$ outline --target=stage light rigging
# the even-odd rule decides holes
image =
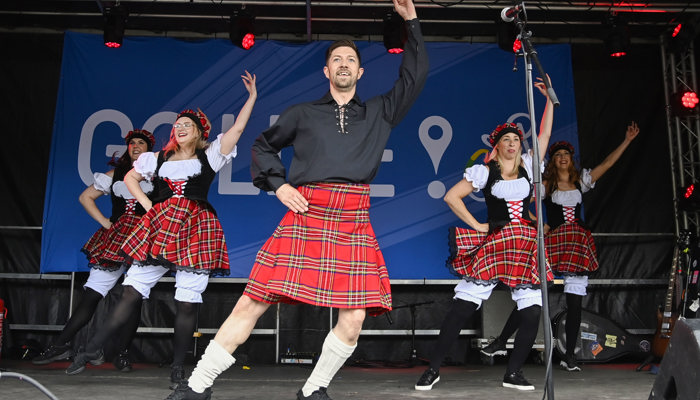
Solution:
[[[687,89],[685,90],[681,90],[675,93],[671,97],[671,103],[670,105],[672,114],[678,117],[688,117],[697,116],[700,109],[698,105],[700,101],[697,94],[694,90]]]
[[[253,47],[255,43],[254,24],[254,16],[242,9],[240,10],[235,10],[230,19],[230,27],[229,36],[230,40],[233,44],[246,50],[248,50]]]
[[[609,14],[604,23],[608,28],[608,32],[605,38],[605,44],[610,57],[618,58],[626,56],[628,54],[630,43],[630,37],[626,21],[621,19],[619,15],[615,14]]]
[[[397,13],[393,11],[387,14],[386,14],[383,20],[383,30],[384,28],[383,41],[388,53],[395,54],[401,54],[404,50],[404,45],[407,39],[407,33],[404,19]]]
[[[690,184],[685,187],[680,188],[680,192],[678,198],[678,207],[683,211],[700,211],[700,186],[697,181]]]
[[[691,44],[695,39],[700,31],[699,27],[700,23],[700,16],[696,15],[684,16],[674,22],[673,28],[668,31],[665,38],[666,43],[673,52],[683,53],[683,52],[687,51]]]
[[[105,46],[112,48],[119,48],[122,44],[128,13],[127,9],[122,4],[118,4],[113,7],[105,9],[103,14],[104,18],[104,25],[103,38]]]

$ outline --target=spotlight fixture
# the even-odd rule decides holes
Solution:
[[[698,105],[700,101],[696,92],[688,89],[689,90],[682,90],[675,93],[671,96],[671,110],[673,114],[678,117],[686,117],[697,116],[700,109]],[[697,189],[700,193],[700,188]]]
[[[497,41],[499,48],[508,52],[518,53],[523,45],[517,37],[517,29],[515,24],[505,22],[499,17],[496,21],[497,30],[496,33]]]
[[[407,34],[405,22],[401,16],[393,11],[387,14],[386,14],[383,20],[383,30],[384,28],[383,40],[385,47],[389,53],[395,54],[399,54],[404,51],[403,47],[407,39]]]
[[[233,44],[246,50],[248,50],[253,47],[255,43],[254,24],[254,18],[251,14],[241,8],[240,10],[235,10],[230,19],[230,27],[229,36],[230,40]]]
[[[683,211],[696,211],[700,210],[700,186],[697,181],[690,184],[685,187],[679,188],[678,199],[678,207]]]
[[[518,53],[522,48],[522,42],[520,41],[521,40],[516,38],[513,43],[513,45],[512,49],[513,53]]]
[[[682,18],[674,21],[666,36],[666,42],[671,50],[675,52],[685,52],[697,36],[699,32],[700,16],[694,15],[696,16]]]
[[[610,14],[605,23],[608,27],[608,33],[605,39],[605,44],[607,48],[609,56],[618,58],[626,56],[629,50],[630,42],[630,37],[626,22],[621,20],[618,15]]]
[[[673,30],[671,34],[671,37],[675,38],[676,37],[679,35],[683,27],[683,23],[678,23]]]
[[[103,37],[105,46],[112,48],[119,48],[122,44],[126,22],[128,16],[128,12],[124,6],[120,4],[118,4],[113,7],[104,10],[104,30]]]

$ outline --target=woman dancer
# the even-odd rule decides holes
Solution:
[[[581,371],[580,367],[576,361],[575,351],[581,320],[583,297],[587,295],[588,275],[599,268],[595,244],[590,231],[584,226],[581,213],[582,195],[595,187],[595,183],[612,167],[639,133],[639,128],[634,121],[627,127],[624,141],[595,168],[578,170],[573,161],[574,149],[570,142],[562,141],[551,144],[548,152],[549,158],[543,177],[545,192],[544,204],[548,221],[544,226],[546,251],[551,266],[555,273],[564,277],[564,291],[566,298],[567,311],[565,324],[566,350],[565,357],[560,363],[561,368],[568,371]],[[517,317],[514,311],[497,339],[481,351],[487,355],[492,355],[497,351],[504,349],[508,339],[517,328],[517,324],[513,322]]]
[[[439,380],[439,369],[445,355],[458,336],[463,325],[489,296],[499,281],[510,288],[512,298],[518,304],[519,330],[503,381],[503,386],[523,390],[534,390],[534,386],[525,379],[521,370],[536,337],[542,301],[540,287],[541,282],[537,266],[536,231],[527,212],[533,191],[532,178],[533,163],[543,159],[551,133],[553,118],[552,104],[547,95],[544,83],[538,82],[534,84],[547,99],[538,138],[540,154],[522,153],[523,134],[515,124],[507,123],[499,126],[488,136],[493,150],[485,159],[486,165],[476,165],[465,170],[464,178],[450,189],[444,198],[454,213],[474,230],[452,227],[450,242],[453,253],[449,261],[451,267],[464,278],[455,288],[455,296],[442,324],[437,344],[430,361],[430,365],[415,385],[415,390],[430,390]],[[488,213],[488,223],[480,223],[468,210],[463,200],[467,195],[483,189]],[[551,280],[553,276],[549,272],[546,280]]]
[[[236,145],[248,121],[257,97],[255,76],[247,72],[241,77],[249,95],[234,124],[226,133],[220,135],[211,143],[207,142],[211,124],[202,111],[185,110],[179,114],[173,126],[169,143],[159,153],[146,153],[140,156],[125,180],[130,190],[147,211],[135,230],[127,239],[122,249],[134,261],[125,278],[123,295],[110,321],[87,345],[84,353],[79,353],[66,372],[71,375],[83,372],[86,364],[100,358],[105,338],[124,323],[142,298],[148,298],[151,289],[166,272],[175,270],[175,288],[176,312],[170,380],[174,388],[185,376],[184,359],[196,326],[197,310],[210,275],[227,275],[229,268],[228,255],[222,228],[211,206],[207,201],[207,193],[216,173],[236,155]],[[153,203],[140,189],[138,182],[152,178],[154,185]]]
[[[55,342],[46,350],[31,361],[37,365],[44,365],[73,356],[73,349],[70,343],[80,329],[90,321],[100,301],[116,283],[128,265],[119,251],[126,238],[130,234],[145,211],[127,189],[123,179],[139,156],[148,151],[152,151],[155,141],[154,136],[146,130],[136,129],[128,132],[125,141],[128,149],[118,160],[109,162],[115,168],[107,172],[94,174],[94,184],[86,188],[78,198],[88,214],[102,226],[83,247],[82,251],[86,254],[91,268],[81,301]],[[119,371],[128,372],[132,369],[128,354],[128,349],[140,321],[140,303],[123,328],[118,341],[118,354],[112,362]],[[94,202],[103,195],[111,195],[112,213],[110,218],[105,217]],[[151,193],[153,187],[151,183],[143,181],[141,185],[142,192]]]

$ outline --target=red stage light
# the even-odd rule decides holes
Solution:
[[[405,22],[401,16],[395,12],[390,12],[383,17],[383,43],[388,53],[393,54],[399,54],[403,52],[403,48],[407,39],[407,34]]]
[[[687,91],[689,92],[684,92],[680,100],[682,105],[687,108],[691,109],[696,107],[695,106],[698,104],[699,100],[696,93],[691,91]]]
[[[691,185],[687,187],[684,196],[687,200],[688,199],[691,197],[694,191],[694,184],[691,184]]]
[[[674,25],[669,28],[662,38],[663,39],[662,44],[668,47],[672,53],[685,53],[696,39],[700,30],[700,14],[684,13],[672,21]]]
[[[112,48],[119,48],[122,43],[128,15],[128,12],[124,6],[118,4],[115,6],[104,10],[104,23],[103,38],[105,46]]]
[[[696,92],[694,90],[686,90],[675,92],[671,97],[669,106],[673,114],[678,117],[695,117],[700,109],[698,105],[700,101]]]
[[[231,43],[246,50],[252,48],[255,43],[254,26],[254,17],[244,9],[237,10],[234,10],[233,14],[230,19],[229,36]]]
[[[522,47],[522,43],[519,39],[515,39],[515,40],[513,43],[513,51],[514,53],[518,53],[521,49]]]
[[[241,45],[243,49],[248,50],[255,44],[255,38],[254,34],[250,33],[247,33],[243,38],[241,42]]]
[[[696,212],[700,210],[700,191],[695,191],[695,185],[696,181],[687,186],[678,188],[679,195],[677,200],[679,209],[683,211],[687,211]]]
[[[680,32],[682,28],[682,23],[679,23],[674,29],[671,36],[674,37],[676,37]]]
[[[604,24],[607,31],[607,35],[604,40],[608,53],[610,57],[620,58],[626,56],[630,48],[630,35],[626,20],[622,18],[618,15],[614,13],[609,15]]]

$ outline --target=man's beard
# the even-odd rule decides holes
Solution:
[[[341,80],[341,77],[340,77],[336,75],[334,78],[334,86],[338,89],[350,89],[354,87],[357,81],[355,78],[351,76],[347,76],[348,80]]]

